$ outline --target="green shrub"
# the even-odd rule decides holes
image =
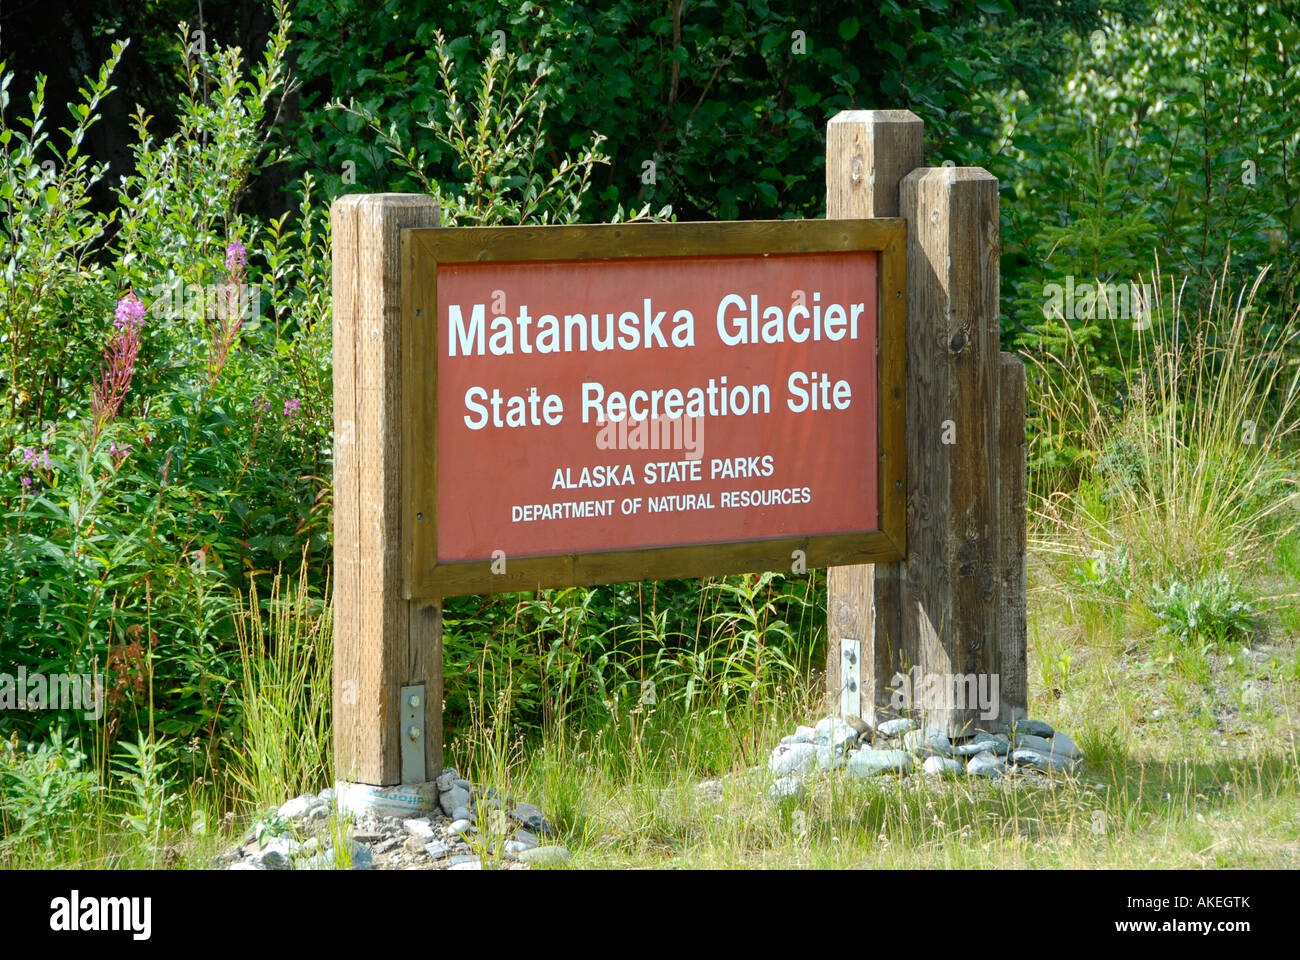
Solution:
[[[0,848],[33,838],[49,848],[58,844],[61,832],[86,811],[99,792],[96,775],[89,767],[76,739],[65,740],[63,729],[51,729],[45,742],[20,745],[16,735],[10,740],[0,740]]]
[[[438,145],[450,151],[455,160],[452,179],[435,180],[426,172],[429,162],[425,156],[405,147],[396,123],[386,123],[366,108],[353,103],[330,102],[327,109],[339,109],[362,120],[405,173],[438,202],[444,226],[574,223],[579,220],[583,199],[590,186],[593,167],[610,162],[599,149],[605,137],[595,133],[575,157],[567,154],[553,164],[546,149],[548,138],[544,125],[547,103],[541,96],[546,72],[540,69],[527,83],[519,78],[519,57],[491,50],[477,74],[467,79],[472,101],[468,113],[461,99],[459,71],[441,31],[434,32],[439,84],[434,105],[419,126],[434,133]],[[621,204],[613,217],[616,222],[624,219]],[[633,220],[648,215],[648,203]],[[666,217],[671,209],[665,206],[658,216]]]
[[[1160,623],[1160,630],[1181,643],[1221,647],[1231,642],[1249,639],[1258,620],[1251,604],[1243,598],[1240,588],[1223,572],[1215,576],[1188,582],[1175,580],[1162,588],[1156,588],[1150,606]]]
[[[780,2],[645,5],[637,0],[616,0],[597,6],[572,0],[541,3],[470,0],[450,6],[430,0],[387,0],[377,12],[323,0],[299,0],[294,9],[303,119],[284,134],[296,167],[318,174],[329,193],[421,189],[407,164],[393,164],[384,143],[358,117],[321,110],[328,101],[356,102],[397,130],[395,138],[430,161],[430,180],[458,183],[458,153],[419,120],[436,108],[442,83],[438,33],[449,38],[445,48],[461,71],[497,51],[518,57],[519,69],[540,81],[540,97],[550,105],[544,154],[550,169],[600,135],[610,163],[597,171],[582,204],[582,220],[609,220],[617,209],[670,206],[686,219],[760,219],[821,216],[824,200],[824,124],[838,109],[911,108],[925,119],[932,152],[959,162],[998,123],[984,93],[1018,75],[1038,81],[1058,69],[1051,45],[1066,30],[1087,31],[1099,23],[1100,4],[1092,0],[1068,0],[1061,4],[997,0],[965,5],[944,0],[881,4],[866,19],[861,4],[847,0],[807,4]]]
[[[0,180],[9,212],[0,239],[0,599],[0,643],[10,668],[108,674],[106,715],[97,726],[52,712],[6,714],[0,726],[35,740],[66,721],[103,759],[118,739],[135,745],[138,730],[158,731],[187,776],[223,772],[222,751],[234,742],[229,693],[238,673],[232,614],[246,578],[306,552],[318,572],[329,562],[330,380],[331,372],[329,249],[325,208],[304,179],[297,214],[262,223],[238,212],[252,172],[275,159],[264,142],[278,91],[282,91],[289,24],[282,6],[263,58],[246,71],[238,49],[186,50],[176,132],[159,140],[144,115],[136,115],[132,169],[112,186],[113,209],[92,214],[85,200],[105,169],[86,162],[82,142],[123,48],[120,44],[76,105],[63,139],[45,135],[40,77],[25,118],[0,117]],[[47,157],[56,175],[46,183]],[[0,70],[7,91],[13,76]]]
[[[164,830],[170,819],[169,815],[182,797],[171,791],[170,763],[165,756],[170,741],[153,739],[141,731],[137,731],[135,742],[125,741],[120,744],[118,756],[113,761],[114,772],[120,784],[118,798],[124,811],[121,823],[153,851],[158,851]]]
[[[1294,109],[1300,86],[1295,64],[1278,53],[1300,44],[1300,27],[1281,7],[1189,0],[1176,6],[1105,12],[1099,32],[1067,31],[1055,39],[1062,72],[1037,85],[1025,80],[989,94],[998,104],[1004,131],[980,157],[977,143],[971,161],[988,167],[1001,182],[1003,338],[1040,362],[1030,380],[1030,469],[1046,487],[1069,485],[1086,466],[1090,407],[1058,403],[1061,394],[1079,400],[1072,376],[1080,371],[1106,403],[1124,404],[1126,379],[1145,362],[1140,354],[1141,321],[1081,304],[1075,316],[1060,316],[1050,309],[1045,289],[1051,283],[1152,283],[1156,272],[1175,277],[1192,315],[1210,311],[1214,296],[1252,284],[1264,266],[1272,264],[1257,299],[1274,307],[1272,324],[1285,323],[1300,302],[1300,187]],[[1067,372],[1047,358],[1068,356],[1074,370]],[[1264,321],[1257,331],[1265,339],[1276,332]]]

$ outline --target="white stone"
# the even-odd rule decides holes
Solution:
[[[454,768],[445,768],[435,781],[437,788],[441,791],[446,791],[450,789],[459,778],[459,772]]]
[[[801,799],[806,793],[806,788],[801,780],[791,777],[784,777],[775,781],[769,788],[769,796],[775,801],[780,801],[789,798]]]
[[[530,849],[519,853],[519,859],[523,862],[538,865],[556,865],[567,863],[571,858],[571,854],[564,846],[550,845]]]
[[[888,772],[908,773],[912,768],[912,757],[903,750],[876,750],[864,749],[855,752],[849,757],[847,768],[850,776],[861,778],[874,776]]]
[[[1054,753],[1050,753],[1031,748],[1025,747],[1012,751],[1011,760],[1018,765],[1027,766],[1042,770],[1051,770],[1059,772],[1071,772],[1079,763],[1079,759],[1070,759]]]
[[[817,744],[842,749],[856,742],[858,737],[857,731],[842,719],[838,717],[826,717],[819,721],[814,731],[814,740]]]
[[[471,796],[469,791],[457,785],[454,785],[440,794],[439,803],[443,811],[450,816],[457,808],[469,806]]]
[[[977,755],[969,760],[966,770],[969,775],[996,778],[1000,777],[1006,768],[1006,761],[1001,757],[991,752],[986,752]]]
[[[289,837],[275,837],[268,841],[262,849],[262,854],[276,854],[288,858],[296,857],[302,849],[303,844]]]
[[[403,827],[407,833],[420,839],[429,840],[435,836],[435,831],[429,818],[415,818],[403,820]]]
[[[843,750],[826,745],[817,745],[816,750],[817,767],[822,771],[836,769],[845,766],[846,760]]]
[[[779,777],[810,772],[817,762],[817,748],[812,744],[801,743],[790,745],[782,745],[775,748],[769,759],[769,770],[772,775]]]
[[[313,795],[308,794],[294,798],[286,802],[277,810],[277,814],[280,818],[290,820],[297,819],[305,815],[317,802],[317,798]]]
[[[963,764],[959,761],[950,758],[938,756],[930,756],[925,759],[923,769],[926,774],[932,776],[939,776],[959,774],[963,771]]]
[[[880,733],[887,737],[895,736],[909,732],[918,728],[916,722],[908,718],[898,718],[878,724],[877,729]]]

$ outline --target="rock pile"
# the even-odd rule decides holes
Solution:
[[[538,807],[501,796],[491,787],[479,791],[454,769],[446,769],[437,780],[440,813],[410,818],[388,817],[365,813],[354,816],[338,809],[332,789],[296,797],[283,804],[274,815],[260,821],[224,859],[231,870],[339,869],[346,865],[352,869],[481,869],[486,865],[509,869],[526,869],[538,865],[557,866],[570,861],[569,850],[552,842],[558,834]],[[346,842],[349,855],[342,856],[338,848]]]
[[[815,727],[799,726],[794,733],[784,737],[769,757],[768,770],[776,779],[769,792],[775,800],[803,795],[803,776],[818,771],[844,769],[848,776],[860,779],[888,774],[906,775],[916,769],[918,761],[922,772],[929,776],[978,776],[994,778],[1027,771],[1050,772],[1073,772],[1082,761],[1082,753],[1069,737],[1041,721],[1019,720],[994,732],[977,730],[957,739],[936,728],[922,728],[911,718],[888,719],[874,726],[855,716],[822,718]]]

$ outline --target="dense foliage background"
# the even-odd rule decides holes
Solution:
[[[1269,264],[1242,335],[1287,362],[1300,270],[1300,33],[1294,4],[1186,0],[1174,7],[1131,0],[848,2],[422,0],[193,3],[182,0],[111,0],[82,4],[7,3],[0,13],[0,204],[0,604],[0,671],[109,670],[108,713],[97,722],[57,713],[0,713],[0,732],[37,740],[56,727],[94,747],[102,770],[119,742],[161,737],[167,761],[214,778],[250,730],[240,622],[276,615],[249,586],[302,564],[304,643],[327,664],[329,524],[331,462],[328,201],[338,193],[434,189],[466,217],[479,197],[526,196],[551,176],[555,215],[592,221],[657,212],[683,220],[823,216],[824,125],[839,109],[909,108],[925,121],[927,162],[987,166],[1002,182],[1004,343],[1033,363],[1031,466],[1040,492],[1070,488],[1122,454],[1087,439],[1091,421],[1125,410],[1138,341],[1133,324],[1090,315],[1048,316],[1046,283],[1175,283],[1191,313],[1210,304],[1216,279],[1233,289]],[[565,722],[606,723],[648,704],[678,703],[689,715],[704,695],[722,712],[810,681],[824,648],[820,575],[764,576],[460,599],[447,604],[447,724],[454,735],[500,693],[521,736]],[[535,123],[536,164],[485,149],[507,106],[520,106]],[[208,303],[182,310],[187,290],[255,286],[261,306],[247,317]],[[502,69],[500,102],[489,100],[466,141],[447,135],[490,71]],[[527,205],[488,205],[480,222],[504,222]],[[1083,385],[1102,406],[1069,400]]]

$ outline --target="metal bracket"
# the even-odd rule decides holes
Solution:
[[[401,763],[401,783],[423,783],[426,779],[425,756],[426,717],[425,688],[423,684],[400,687],[401,719],[400,723]]]
[[[840,674],[841,684],[839,710],[841,716],[859,716],[861,711],[860,674],[860,642],[855,638],[840,638],[840,653],[841,661]]]

